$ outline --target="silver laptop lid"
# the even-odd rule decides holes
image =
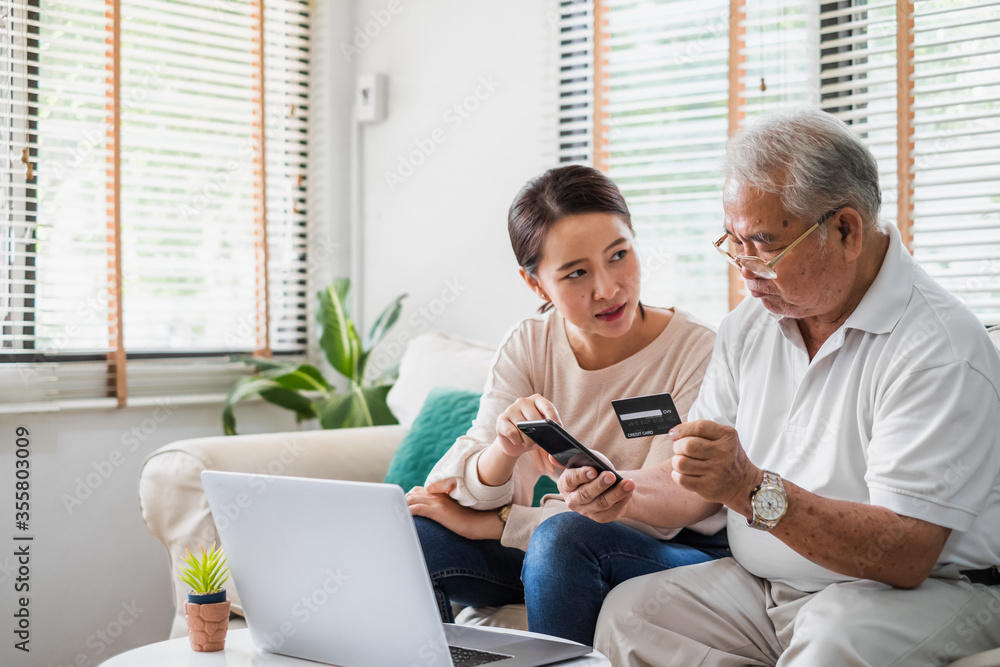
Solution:
[[[419,542],[401,488],[390,485],[207,471],[201,477],[235,584],[238,589],[254,645],[267,651],[350,667],[438,667],[451,665],[442,625]]]

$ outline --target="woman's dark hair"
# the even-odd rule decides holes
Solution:
[[[592,213],[607,213],[617,215],[634,235],[630,214],[624,198],[615,183],[601,171],[587,166],[573,165],[551,169],[527,183],[515,197],[508,214],[508,230],[512,247],[518,264],[530,275],[534,276],[540,261],[548,232],[558,221],[570,216]],[[542,313],[552,307],[552,302],[547,302],[538,310]],[[645,316],[640,302],[640,312]]]

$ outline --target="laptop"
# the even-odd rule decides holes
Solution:
[[[239,591],[251,638],[260,650],[346,667],[453,667],[477,665],[535,667],[589,654],[592,648],[557,638],[547,639],[442,623],[416,531],[402,490],[394,485],[210,471],[203,471],[202,480],[235,585]]]

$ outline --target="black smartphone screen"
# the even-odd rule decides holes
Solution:
[[[574,438],[560,426],[551,420],[544,420],[525,421],[517,423],[517,427],[566,468],[574,468],[588,466],[593,467],[600,472],[609,471],[616,475],[615,485],[622,480],[618,473]]]

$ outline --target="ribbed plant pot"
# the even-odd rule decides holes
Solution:
[[[227,636],[231,602],[225,599],[225,591],[221,591],[222,601],[216,601],[220,594],[200,595],[189,594],[185,609],[188,633],[192,649],[198,652],[211,652],[223,650],[225,646],[225,640]]]

